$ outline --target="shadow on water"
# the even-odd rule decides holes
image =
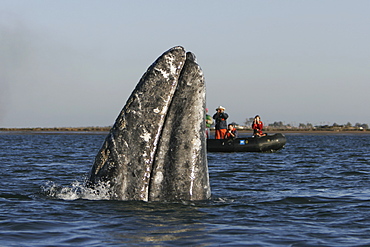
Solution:
[[[76,230],[82,233],[88,230],[88,235],[89,241],[102,241],[107,244],[143,245],[143,243],[151,245],[162,245],[168,243],[178,243],[182,245],[191,245],[195,244],[199,245],[202,241],[209,242],[209,239],[203,239],[207,228],[202,219],[207,218],[207,213],[202,211],[198,206],[191,202],[174,203],[114,201],[92,201],[79,199],[74,201],[64,202],[58,200],[57,204],[61,203],[65,208],[61,211],[76,212],[75,214],[63,219],[72,225],[76,225],[79,228],[72,231],[76,234]],[[79,221],[83,221],[86,225],[86,229],[80,225]],[[70,239],[67,243],[75,243],[79,240],[75,240]]]
[[[201,211],[197,206],[186,203],[161,203],[153,202],[149,203],[137,202],[116,202],[112,205],[115,212],[118,227],[114,232],[110,232],[115,242],[130,244],[140,243],[163,244],[172,242],[176,242],[184,244],[200,244],[207,228],[203,221],[207,214]],[[125,218],[125,225],[120,224],[120,218]],[[128,219],[127,214],[131,215]],[[107,227],[108,232],[110,227]]]

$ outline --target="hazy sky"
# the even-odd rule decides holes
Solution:
[[[205,75],[207,87],[207,105],[212,115],[218,105],[224,106],[232,121],[242,124],[246,118],[259,114],[266,123],[277,121],[293,124],[306,123],[321,124],[370,123],[370,0],[345,1],[337,0],[246,1],[218,0],[206,1],[195,0],[177,1],[124,1],[62,0],[58,1],[34,0],[0,0],[0,127],[59,127],[104,126],[112,125],[138,81],[154,60],[171,47],[181,45],[196,55]]]

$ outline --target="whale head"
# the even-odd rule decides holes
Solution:
[[[116,120],[97,155],[87,180],[87,185],[91,187],[103,184],[108,188],[110,198],[117,200],[167,201],[190,200],[205,200],[210,198],[211,194],[209,180],[206,150],[205,127],[205,99],[206,93],[203,73],[196,61],[195,55],[190,52],[186,52],[183,47],[178,46],[170,49],[161,55],[146,71],[131,94]]]

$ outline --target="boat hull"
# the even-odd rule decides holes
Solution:
[[[280,133],[276,133],[278,134],[269,135],[261,137],[253,137],[230,139],[207,139],[207,151],[210,152],[273,152],[283,148],[286,143],[286,137]]]

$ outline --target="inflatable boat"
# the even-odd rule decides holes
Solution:
[[[280,133],[275,134],[263,136],[264,137],[252,137],[229,139],[207,139],[207,151],[210,152],[274,152],[278,150],[283,148],[286,143],[286,137]]]

